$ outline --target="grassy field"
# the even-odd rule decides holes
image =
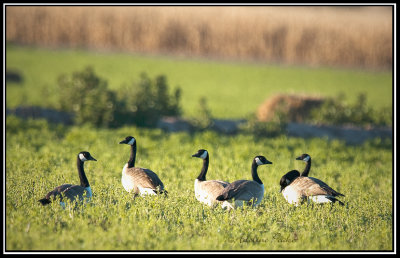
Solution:
[[[276,66],[246,63],[211,62],[204,60],[193,60],[165,57],[132,55],[123,53],[107,53],[66,50],[60,51],[7,45],[6,60],[7,69],[15,69],[21,72],[24,79],[23,84],[7,83],[6,94],[6,101],[7,107],[14,107],[22,104],[27,105],[36,105],[49,107],[56,106],[58,97],[57,87],[57,79],[59,75],[81,70],[87,66],[92,66],[97,74],[108,81],[109,88],[117,89],[124,85],[129,85],[138,79],[141,72],[145,72],[151,76],[162,74],[166,75],[171,88],[178,86],[182,88],[182,101],[183,115],[187,117],[196,116],[199,105],[199,99],[203,96],[207,98],[209,107],[213,115],[218,118],[242,118],[256,111],[257,107],[266,99],[274,94],[281,93],[290,93],[313,94],[324,96],[335,96],[340,92],[344,93],[348,100],[353,102],[359,93],[363,92],[367,94],[368,104],[375,108],[392,107],[392,75],[391,71],[383,72],[374,72],[359,70],[354,70]]]
[[[6,251],[43,250],[121,250],[125,251],[148,250],[220,250],[225,251],[260,250],[264,251],[297,250],[336,250],[387,251],[393,249],[393,147],[390,141],[372,140],[357,146],[348,146],[343,142],[324,139],[306,139],[290,137],[256,138],[252,135],[240,134],[233,136],[221,135],[211,131],[199,133],[166,133],[160,130],[129,127],[102,129],[85,126],[71,126],[53,125],[41,120],[24,121],[12,116],[6,116],[5,201],[5,223]],[[254,111],[265,98],[277,92],[305,93],[329,96],[344,92],[350,101],[355,99],[357,92],[366,92],[370,104],[376,107],[392,106],[392,74],[388,72],[374,72],[320,68],[312,69],[252,64],[223,63],[163,57],[76,51],[70,50],[56,51],[7,45],[6,68],[19,70],[25,79],[22,84],[6,83],[6,106],[28,105],[53,106],[57,100],[56,82],[58,75],[83,69],[87,65],[93,66],[97,74],[106,79],[110,88],[116,89],[138,78],[141,71],[150,75],[165,74],[172,88],[178,85],[182,88],[182,107],[186,117],[196,116],[197,101],[202,96],[206,96],[212,113],[218,118],[241,118]],[[250,166],[255,155],[263,155],[274,164],[258,168],[266,190],[260,207],[227,212],[219,208],[212,209],[199,203],[194,196],[194,181],[200,171],[202,162],[190,156],[202,148],[210,151],[210,166],[207,178],[224,180],[251,179]],[[294,159],[302,153],[309,153],[313,160],[310,175],[321,179],[346,196],[342,199],[344,206],[335,205],[290,207],[279,192],[279,181],[282,175],[292,169],[303,169],[304,164]],[[117,143],[130,134],[138,141],[137,165],[156,171],[169,191],[169,197],[141,198],[134,199],[121,186],[121,171],[129,156],[129,147]],[[79,184],[76,166],[76,155],[83,150],[89,151],[98,161],[85,163],[85,170],[94,194],[92,202],[76,210],[62,208],[55,203],[44,208],[38,202],[48,191],[63,183]]]
[[[67,127],[50,125],[43,121],[23,121],[11,116],[7,118],[6,147],[6,250],[78,250],[264,250],[361,250],[378,251],[393,249],[392,163],[391,142],[371,141],[361,146],[346,146],[343,142],[320,139],[307,139],[281,137],[256,139],[248,135],[224,136],[209,131],[192,135],[184,133],[166,134],[159,130],[125,127],[113,130],[84,127]],[[201,147],[210,151],[210,164],[208,179],[221,179],[231,181],[251,178],[250,170],[252,158],[257,155],[265,155],[273,164],[259,168],[259,174],[264,183],[266,191],[260,207],[227,212],[219,208],[212,209],[199,203],[194,197],[194,181],[201,169],[201,161],[190,156]],[[279,180],[282,175],[292,169],[303,169],[304,163],[295,161],[295,157],[306,152],[312,156],[313,162],[310,175],[322,179],[338,191],[347,195],[342,200],[346,205],[290,207],[279,192]],[[150,168],[157,172],[168,190],[170,197],[140,198],[133,199],[123,188],[120,181],[122,168],[129,158],[129,147],[117,143],[128,135],[136,136],[138,144],[137,165]],[[38,202],[48,191],[63,183],[79,183],[75,161],[77,153],[83,150],[89,151],[98,161],[85,163],[86,173],[93,190],[93,202],[78,210],[63,209],[55,203],[43,208]]]

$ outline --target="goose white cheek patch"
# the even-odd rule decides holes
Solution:
[[[128,143],[129,145],[133,145],[135,141],[135,140],[133,137]]]
[[[85,156],[81,153],[80,152],[79,157],[81,161],[86,161],[87,160]]]
[[[207,157],[208,153],[206,150],[200,157],[200,158],[205,159]]]
[[[256,164],[259,165],[263,165],[264,163],[257,157],[256,159],[255,157]]]
[[[303,161],[308,162],[310,158],[310,156],[306,156],[303,160]]]

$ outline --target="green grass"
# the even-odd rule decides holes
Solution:
[[[351,102],[355,101],[358,94],[364,91],[367,95],[368,104],[377,108],[392,106],[392,75],[391,71],[373,72],[358,70],[351,70],[320,68],[289,67],[257,64],[247,64],[198,60],[190,60],[166,57],[155,57],[121,53],[108,53],[88,52],[77,50],[50,50],[7,45],[6,62],[7,68],[16,69],[22,72],[25,80],[21,85],[8,83],[6,93],[7,107],[13,107],[23,104],[46,106],[51,107],[57,103],[57,79],[60,74],[68,74],[80,70],[89,65],[94,67],[95,73],[108,81],[109,88],[117,89],[123,85],[129,85],[138,79],[141,72],[145,72],[152,77],[161,74],[166,75],[171,89],[179,85],[182,89],[182,105],[185,117],[191,117],[196,116],[200,97],[205,96],[209,107],[213,115],[218,118],[242,118],[255,111],[264,100],[276,93],[291,93],[318,94],[324,96],[336,96],[339,92],[343,92]]]
[[[6,217],[5,224],[6,250],[196,250],[371,250],[393,250],[392,143],[388,141],[372,140],[360,146],[349,146],[340,141],[294,138],[283,136],[271,138],[257,138],[243,134],[228,136],[208,131],[194,134],[180,133],[169,134],[157,129],[146,129],[134,127],[123,127],[115,129],[99,129],[86,126],[67,127],[49,124],[42,120],[23,121],[13,116],[6,116]],[[70,50],[48,50],[7,45],[6,68],[21,70],[24,77],[23,84],[7,83],[6,94],[7,108],[23,104],[53,107],[57,101],[56,81],[60,74],[78,71],[89,65],[93,66],[96,73],[107,80],[111,89],[116,89],[139,78],[141,71],[151,76],[166,74],[170,87],[182,86],[182,105],[185,117],[196,116],[199,98],[204,95],[214,116],[220,118],[242,118],[251,113],[269,96],[278,92],[307,93],[333,96],[342,91],[353,102],[359,92],[365,92],[371,105],[378,108],[392,105],[392,76],[390,72],[375,72],[321,68],[286,67],[256,64],[247,64],[146,56],[117,53],[101,53]],[[258,168],[266,190],[260,207],[240,209],[228,212],[219,208],[211,209],[198,202],[194,196],[194,182],[202,166],[201,160],[191,157],[200,147],[210,151],[210,166],[207,178],[227,180],[251,179],[250,168],[252,159],[257,155],[265,155],[274,164]],[[346,206],[335,205],[290,207],[279,192],[279,181],[282,175],[292,169],[303,169],[304,164],[294,159],[302,153],[310,153],[313,163],[310,175],[321,179],[346,196],[341,199]],[[129,134],[136,137],[138,144],[137,165],[155,170],[166,185],[170,197],[136,198],[125,192],[120,181],[122,168],[129,158],[129,147],[117,144]],[[62,209],[56,202],[44,208],[38,202],[48,191],[63,183],[79,183],[76,167],[76,155],[83,150],[89,151],[98,161],[85,163],[85,169],[94,193],[92,202],[76,210]]]
[[[359,146],[348,146],[339,141],[280,137],[255,139],[248,135],[225,136],[210,132],[197,133],[192,135],[184,133],[167,134],[157,129],[142,129],[134,127],[125,127],[117,129],[98,129],[87,127],[67,127],[51,125],[42,120],[24,121],[8,115],[6,137],[6,250],[173,250],[351,250],[383,251],[393,249],[392,164],[392,143],[373,140]],[[254,155],[265,155],[273,164],[259,167],[259,174],[265,185],[265,196],[259,207],[240,209],[228,212],[218,208],[212,209],[199,203],[194,196],[194,180],[200,171],[202,164],[201,160],[190,157],[201,147],[210,151],[210,166],[207,178],[232,181],[251,178],[250,167]],[[282,175],[292,169],[303,169],[304,164],[294,158],[305,152],[311,155],[313,162],[310,175],[321,179],[346,196],[341,199],[346,205],[304,205],[294,208],[287,203],[279,192],[279,180]],[[128,135],[134,135],[138,142],[137,166],[147,167],[157,172],[169,193],[169,197],[139,198],[133,199],[123,188],[120,181],[122,168],[129,158],[129,146],[117,144]],[[63,183],[79,183],[76,167],[76,154],[83,150],[89,151],[98,161],[85,163],[85,169],[94,194],[92,202],[77,210],[63,209],[56,203],[43,207],[38,202],[48,191]]]

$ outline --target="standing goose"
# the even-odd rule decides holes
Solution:
[[[340,205],[345,205],[335,197],[340,196],[344,196],[344,195],[334,190],[324,182],[316,178],[310,177],[301,176],[298,170],[292,170],[287,173],[281,178],[280,183],[281,188],[280,191],[288,203],[298,206],[302,201],[306,200],[310,200],[317,203],[332,203],[339,202]]]
[[[81,201],[85,199],[91,198],[92,194],[92,191],[87,178],[84,171],[84,162],[88,160],[98,161],[93,158],[89,152],[83,151],[78,154],[77,159],[77,164],[78,172],[80,180],[80,185],[64,184],[57,187],[53,190],[48,193],[44,198],[39,200],[42,205],[46,205],[51,203],[51,197],[55,198],[58,197],[60,198],[60,203],[64,208],[66,204],[62,201],[64,196],[68,198],[69,200],[73,201],[77,199]]]
[[[195,196],[197,200],[210,206],[215,206],[219,202],[216,198],[221,194],[224,189],[229,183],[225,181],[217,180],[206,180],[206,174],[208,169],[209,161],[209,154],[207,150],[201,149],[196,153],[191,156],[203,159],[203,166],[199,175],[195,180],[194,186],[195,190]]]
[[[144,196],[146,195],[167,194],[167,193],[162,182],[157,175],[157,174],[150,170],[145,168],[135,167],[136,151],[137,149],[136,144],[136,140],[133,136],[129,136],[119,143],[121,144],[127,144],[131,146],[130,158],[127,164],[123,168],[121,181],[123,186],[125,190],[129,192],[133,192],[135,196],[138,195]]]
[[[257,169],[259,165],[271,164],[273,163],[269,161],[263,156],[256,156],[253,160],[251,169],[252,175],[253,180],[238,180],[233,182],[226,187],[222,193],[222,194],[217,197],[217,200],[224,201],[223,206],[229,209],[233,209],[235,207],[239,207],[243,206],[243,202],[246,202],[248,204],[252,203],[254,207],[259,204],[263,198],[264,194],[264,186],[257,173]],[[233,206],[230,202],[234,199]]]

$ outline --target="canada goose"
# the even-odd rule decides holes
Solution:
[[[63,195],[72,201],[78,198],[81,202],[85,197],[89,199],[92,195],[92,191],[87,178],[84,171],[84,165],[83,167],[85,161],[89,160],[98,161],[93,158],[89,152],[83,151],[78,154],[77,159],[77,164],[78,172],[80,180],[80,185],[65,184],[58,186],[48,193],[44,198],[39,200],[42,205],[46,205],[51,203],[50,197],[54,198],[59,197],[60,199],[60,204],[65,208],[65,204],[63,201]]]
[[[257,173],[257,167],[260,165],[271,164],[273,163],[269,161],[263,156],[256,156],[253,160],[251,169],[252,175],[253,180],[239,180],[235,181],[230,184],[223,190],[222,194],[217,197],[217,201],[224,201],[222,207],[230,209],[243,206],[243,202],[250,203],[251,201],[254,207],[259,204],[263,198],[264,194],[264,186]],[[233,205],[229,202],[234,200]]]
[[[307,177],[309,173],[311,166],[311,157],[307,154],[302,154],[302,155],[296,158],[296,160],[301,160],[305,162],[306,162],[306,166],[304,170],[303,171],[300,176]]]
[[[292,170],[285,174],[280,180],[280,184],[281,188],[280,191],[288,203],[298,206],[302,201],[306,200],[310,200],[317,203],[332,203],[339,202],[340,205],[345,205],[335,197],[344,195],[334,190],[325,183],[317,178],[311,177],[301,176],[298,170]]]
[[[214,206],[220,202],[216,200],[216,197],[220,195],[224,189],[229,183],[225,181],[217,180],[206,180],[206,174],[208,169],[209,161],[209,154],[207,150],[201,149],[196,153],[191,156],[203,159],[203,166],[199,175],[195,180],[194,186],[195,190],[195,196],[197,200],[210,206]]]
[[[121,144],[127,144],[131,146],[130,158],[127,164],[123,168],[121,181],[123,186],[125,190],[129,192],[133,192],[135,196],[138,195],[144,196],[146,195],[167,194],[167,192],[164,188],[164,185],[155,172],[145,168],[135,167],[136,150],[137,150],[136,144],[136,140],[133,136],[129,136],[119,143]]]

